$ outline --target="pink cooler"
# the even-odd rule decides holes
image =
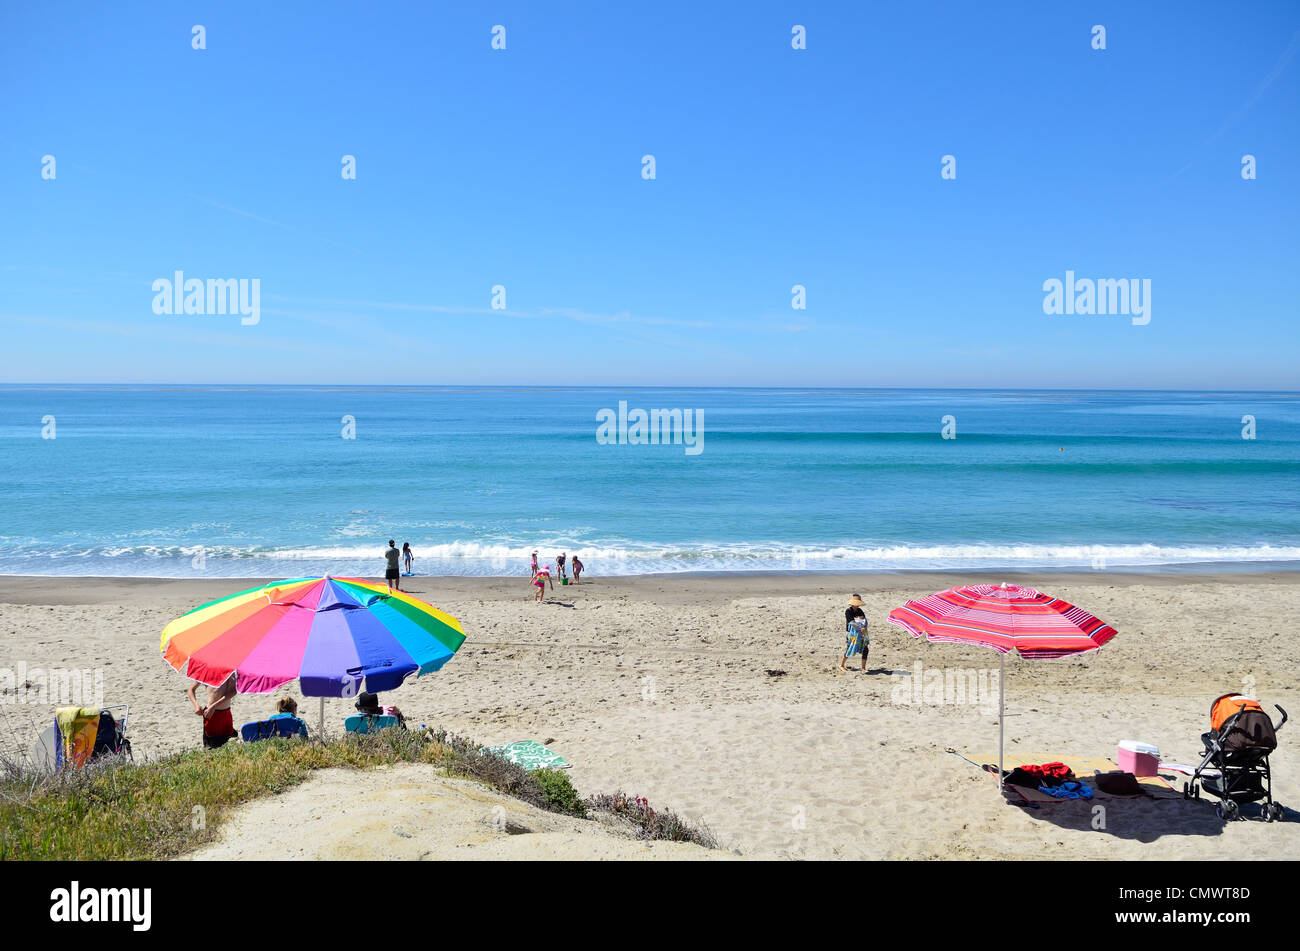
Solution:
[[[1129,740],[1124,740],[1119,743],[1117,758],[1120,769],[1131,773],[1137,777],[1151,777],[1157,775],[1160,760],[1158,748],[1150,744]]]

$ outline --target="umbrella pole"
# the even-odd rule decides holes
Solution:
[[[323,695],[320,699],[319,716],[318,735],[323,741],[324,735],[325,709],[325,698]]]
[[[1003,787],[1003,760],[1004,738],[1004,686],[1005,664],[1005,653],[1000,653],[999,700],[999,749],[998,772],[998,782],[999,792]]]

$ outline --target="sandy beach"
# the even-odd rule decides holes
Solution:
[[[990,777],[947,750],[984,763],[997,756],[996,697],[958,703],[911,702],[914,667],[996,673],[999,655],[989,650],[916,641],[885,622],[889,610],[905,601],[962,582],[1003,579],[930,573],[847,576],[793,573],[776,575],[593,577],[579,586],[558,587],[541,606],[532,604],[527,578],[404,578],[411,593],[459,617],[469,639],[443,671],[408,683],[389,696],[413,722],[441,726],[491,744],[527,739],[541,740],[572,763],[571,779],[583,795],[621,790],[708,824],[725,848],[751,858],[848,859],[1014,858],[1275,859],[1300,855],[1300,814],[1279,825],[1253,821],[1223,825],[1204,801],[1107,800],[1100,830],[1091,807],[1070,802],[1027,809],[1002,802]],[[1094,574],[1008,576],[1074,602],[1116,627],[1120,634],[1100,652],[1063,660],[1007,662],[1007,754],[1048,759],[1113,756],[1121,738],[1155,743],[1167,761],[1196,762],[1211,700],[1252,678],[1269,713],[1276,702],[1300,715],[1299,587],[1291,574]],[[0,667],[102,669],[106,703],[131,705],[129,732],[139,759],[199,746],[199,725],[184,696],[186,683],[159,655],[159,635],[166,622],[205,601],[269,580],[173,580],[2,576],[0,583]],[[847,596],[862,594],[873,640],[867,673],[837,670]],[[1283,729],[1273,761],[1275,799],[1300,808],[1299,721]],[[50,705],[12,702],[0,704],[9,744],[24,746],[53,713]],[[269,714],[274,694],[238,697],[236,723]],[[337,731],[351,704],[337,699],[326,704],[327,724]],[[302,710],[315,730],[318,701],[308,700]]]

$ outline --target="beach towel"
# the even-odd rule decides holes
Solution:
[[[60,739],[56,762],[57,767],[70,766],[80,768],[88,762],[94,747],[99,725],[100,713],[98,709],[71,707],[63,707],[56,710],[56,721]]]
[[[528,771],[543,768],[565,769],[572,765],[537,741],[527,740],[490,748],[486,751],[521,766]]]
[[[1077,757],[1069,756],[1063,762],[1076,776],[1081,777],[1089,784],[1097,800],[1117,799],[1130,797],[1108,793],[1097,788],[1094,773],[1117,771],[1118,767],[1114,761],[1106,757]],[[1146,799],[1159,800],[1182,800],[1182,794],[1161,777],[1136,777]],[[1040,792],[1036,783],[1026,785],[1007,784],[1008,791],[1018,795],[1027,802],[1040,803],[1064,802],[1069,800],[1060,799]],[[1011,771],[1024,764],[1041,764],[1051,760],[1051,754],[1031,752],[1006,756],[1004,766]],[[996,753],[991,756],[975,757],[982,762],[996,761]]]
[[[870,643],[865,621],[858,623],[852,623],[846,626],[846,640],[845,657],[859,656]]]

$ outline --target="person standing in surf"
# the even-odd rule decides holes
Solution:
[[[412,566],[413,554],[409,542],[404,542],[402,548],[402,553],[406,574],[409,576],[412,572]]]
[[[389,547],[385,553],[386,564],[385,579],[390,592],[395,590],[400,592],[400,569],[401,551],[395,546],[395,541],[390,539],[388,543]]]

